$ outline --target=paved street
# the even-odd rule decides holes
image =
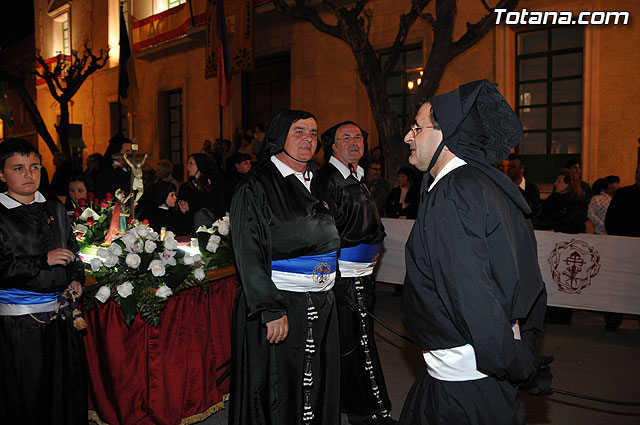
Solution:
[[[552,366],[554,377],[553,388],[616,400],[640,402],[640,326],[634,318],[627,316],[617,333],[605,332],[602,313],[587,311],[576,311],[571,325],[548,325],[547,333],[541,344],[542,354],[556,356]],[[525,396],[528,424],[574,425],[636,425],[640,423],[640,407],[615,406],[555,394],[547,397]],[[423,369],[423,362],[419,350],[407,342],[395,336],[380,326],[376,326],[376,337],[393,406],[392,417],[398,418],[406,395],[416,376]],[[397,329],[401,329],[402,307],[401,297],[393,297],[393,285],[379,283],[376,310],[379,318]],[[224,410],[199,423],[203,425],[227,425],[227,411]],[[347,418],[343,415],[342,424],[347,425]]]

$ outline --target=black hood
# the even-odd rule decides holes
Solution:
[[[210,157],[204,153],[195,153],[191,155],[196,163],[198,171],[213,183],[215,182],[217,174],[217,167]]]
[[[520,192],[507,175],[490,165],[508,158],[510,150],[519,143],[522,135],[522,126],[519,119],[494,84],[485,79],[461,85],[456,90],[428,99],[436,119],[440,125],[443,136],[443,140],[428,169],[432,168],[444,145],[458,157],[482,171],[497,184],[518,207],[526,214],[530,214],[531,210]]]
[[[359,126],[359,125],[352,121],[345,121],[335,125],[323,133],[321,137],[321,140],[325,158],[327,162],[333,154],[333,149],[332,147],[335,141],[335,136],[337,131],[340,127],[345,125],[350,124],[354,125],[359,128],[362,134],[364,145],[364,153],[366,153],[368,148],[367,139],[368,141],[368,133]]]
[[[174,184],[170,182],[160,179],[151,186],[145,194],[148,201],[148,208],[155,208],[165,203],[168,196],[171,192],[175,192],[176,188]]]
[[[273,118],[268,127],[264,142],[264,158],[268,158],[281,152],[284,151],[285,142],[290,128],[293,123],[300,120],[310,118],[315,118],[315,116],[307,111],[297,110],[289,110],[283,109]],[[319,142],[316,148],[316,154],[320,148],[320,144]]]

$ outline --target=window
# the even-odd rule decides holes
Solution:
[[[407,116],[415,102],[415,95],[417,88],[421,83],[421,79],[423,72],[422,47],[418,45],[414,45],[407,48],[401,53],[395,67],[390,74],[387,81],[387,94],[390,104],[391,109],[397,116],[401,125],[400,132],[407,126],[409,118]],[[380,59],[383,63],[388,58],[389,54],[383,52]]]
[[[527,159],[528,164],[527,177],[533,181],[551,183],[555,178],[556,171],[571,159],[580,159],[582,143],[583,29],[579,25],[568,27],[555,27],[518,33],[516,41],[516,79],[517,111],[523,125],[523,137],[518,147],[518,153]]]
[[[115,136],[118,132],[120,127],[123,136],[129,138],[129,134],[128,129],[129,125],[128,116],[128,109],[126,106],[122,106],[118,107],[118,102],[110,103],[110,123],[111,137]]]
[[[168,8],[171,8],[179,5],[184,3],[186,1],[184,0],[168,0]]]
[[[70,55],[70,49],[69,28],[69,24],[68,20],[65,20],[62,24],[62,53],[65,55]]]
[[[158,98],[159,102],[159,134],[160,138],[159,149],[159,157],[162,159],[168,159],[172,162],[174,170],[173,174],[178,180],[182,180],[184,171],[183,160],[183,143],[182,120],[182,112],[183,107],[182,100],[182,90],[178,89],[160,93]]]

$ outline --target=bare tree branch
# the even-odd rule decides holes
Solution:
[[[456,56],[468,49],[477,43],[488,31],[494,27],[495,23],[495,14],[494,10],[498,8],[503,8],[509,10],[513,10],[516,6],[519,0],[500,0],[494,9],[490,9],[490,13],[484,16],[484,17],[474,24],[467,23],[467,30],[457,41],[452,44],[452,57]]]
[[[480,0],[483,5],[487,11],[491,12],[494,11],[490,8],[486,2],[486,0]]]
[[[36,70],[36,75],[44,80],[47,85],[52,96],[55,100],[59,102],[60,98],[57,92],[56,86],[54,82],[57,78],[53,74],[50,69],[49,66],[42,57],[37,53],[35,57],[38,63],[42,66],[43,72],[41,73]]]
[[[342,34],[338,25],[330,25],[324,22],[319,16],[317,11],[312,7],[306,5],[303,0],[296,0],[296,6],[294,7],[288,5],[285,0],[273,0],[276,10],[293,19],[300,20],[305,20],[309,22],[317,29],[322,32],[342,40]]]

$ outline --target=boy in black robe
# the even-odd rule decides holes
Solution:
[[[404,324],[423,354],[427,366],[408,394],[400,420],[401,425],[441,424],[525,424],[525,416],[520,387],[536,394],[549,393],[551,378],[548,365],[552,358],[536,357],[537,338],[542,335],[547,293],[538,266],[536,242],[530,217],[531,210],[519,190],[506,175],[489,165],[502,161],[520,140],[522,124],[492,83],[485,79],[463,85],[454,91],[431,99],[422,104],[405,139],[411,150],[409,162],[422,171],[430,172],[434,180],[424,188],[417,218],[406,245],[405,313]]]
[[[232,364],[229,425],[335,425],[340,422],[339,399],[339,385],[340,373],[338,324],[334,296],[331,290],[335,278],[337,251],[340,247],[340,240],[332,217],[325,203],[310,193],[312,174],[308,165],[317,149],[317,126],[315,118],[308,112],[283,110],[271,121],[266,138],[265,159],[252,170],[237,188],[231,205],[230,220],[232,238],[240,284],[234,305],[232,329]]]
[[[30,143],[21,139],[11,139],[0,144],[0,179],[7,184],[7,192],[0,194],[0,300],[0,414],[3,423],[37,425],[47,424],[70,425],[87,424],[87,374],[84,348],[81,334],[74,328],[71,308],[67,299],[60,300],[64,290],[69,289],[81,295],[84,278],[84,267],[77,255],[78,247],[63,205],[57,201],[47,201],[38,191],[41,163],[40,155]]]
[[[334,125],[321,136],[326,162],[314,182],[313,192],[330,206],[341,240],[341,249],[339,257],[339,276],[333,289],[337,304],[340,327],[341,361],[341,410],[348,414],[350,423],[364,425],[390,424],[395,423],[390,417],[391,404],[388,395],[373,331],[373,319],[357,307],[362,307],[370,312],[374,312],[375,284],[373,273],[385,232],[377,210],[374,198],[364,184],[364,171],[358,164],[367,148],[366,141],[368,134],[351,120]]]

